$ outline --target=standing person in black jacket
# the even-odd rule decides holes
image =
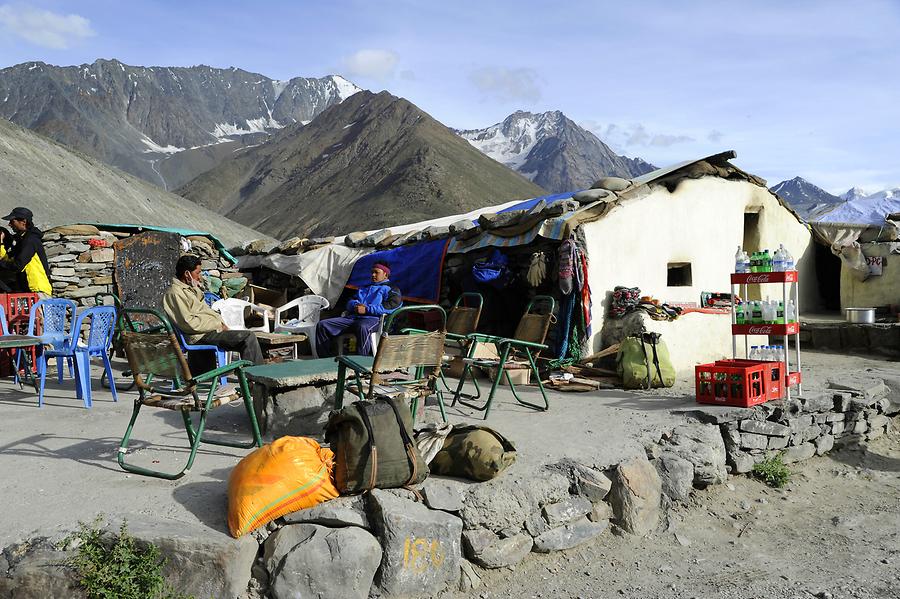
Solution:
[[[5,245],[5,234],[0,230],[0,269],[11,270],[17,273],[17,281],[18,291],[36,293],[43,298],[51,297],[52,289],[49,278],[50,270],[42,240],[43,232],[33,224],[33,214],[28,208],[16,207],[2,220],[7,220],[11,229],[14,233],[12,250],[7,251]]]

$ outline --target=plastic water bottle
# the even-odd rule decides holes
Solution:
[[[752,301],[751,304],[751,324],[762,324],[762,307],[760,301]]]
[[[760,360],[759,355],[759,346],[752,346],[751,350],[749,354],[748,359],[757,361]]]
[[[743,269],[743,254],[740,244],[737,248],[737,251],[735,255],[735,267],[734,273],[741,273],[745,272]]]
[[[770,254],[768,249],[765,249],[763,253],[763,268],[762,272],[772,272],[772,258]]]
[[[782,243],[780,247],[784,263],[784,271],[791,271],[795,269],[795,262],[793,257],[786,248],[785,249]]]
[[[783,249],[783,244],[780,248],[775,250],[773,258],[773,272],[783,272],[785,269],[785,265]]]
[[[786,324],[785,317],[785,306],[783,301],[779,301],[778,303],[776,317],[776,324]]]
[[[797,318],[796,307],[793,300],[788,300],[788,304],[785,307],[785,319],[787,323],[792,323],[796,322]]]

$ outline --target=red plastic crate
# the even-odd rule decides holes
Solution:
[[[7,318],[8,329],[11,334],[27,334],[31,308],[39,299],[36,293],[10,293],[6,294],[0,293],[0,305],[2,305]],[[4,350],[0,356],[0,376],[9,376],[13,375],[12,360],[15,354],[15,350]],[[31,353],[32,364],[36,364],[36,348],[32,347],[25,350]]]
[[[749,407],[780,398],[783,392],[781,381],[782,363],[776,362],[745,360],[721,360],[714,363],[695,366],[695,382],[696,398],[698,403],[744,407]]]

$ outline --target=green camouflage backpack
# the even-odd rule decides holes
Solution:
[[[516,449],[509,440],[490,428],[474,425],[455,426],[445,440],[442,448],[429,465],[431,473],[470,479],[476,481],[484,481],[494,478],[514,462],[516,457]]]
[[[666,345],[661,339],[661,334],[645,332],[637,336],[626,337],[621,343],[617,356],[617,372],[622,378],[624,387],[630,389],[642,388],[646,389],[673,386],[676,379],[676,375]]]

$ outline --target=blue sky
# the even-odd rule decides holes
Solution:
[[[661,166],[727,149],[738,151],[737,165],[774,183],[798,175],[837,194],[856,184],[871,192],[900,185],[900,49],[900,1],[588,2],[479,1],[429,2],[387,0],[360,2],[288,2],[100,0],[16,2],[0,0],[0,67],[34,60],[63,65],[89,63],[102,56],[137,65],[238,67],[278,79],[339,73],[368,90],[386,90],[408,99],[450,127],[481,128],[498,122],[517,109],[533,111],[560,110],[583,126],[589,127],[618,152],[643,158]]]

